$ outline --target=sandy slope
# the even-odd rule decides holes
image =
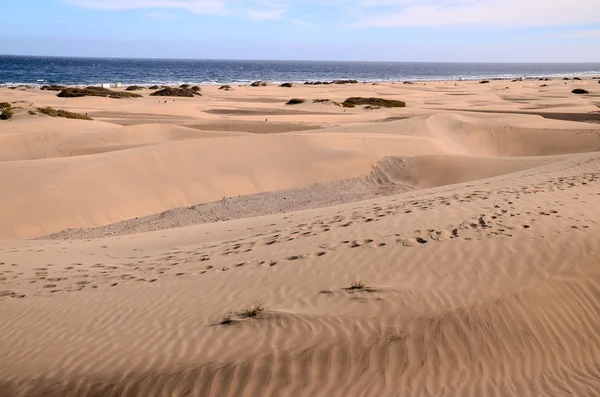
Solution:
[[[159,104],[151,98],[119,101],[87,98],[64,101],[36,91],[0,91],[0,100],[22,98],[30,103],[13,121],[0,124],[0,236],[0,357],[0,396],[595,396],[600,388],[598,328],[600,324],[599,222],[600,184],[600,127],[596,124],[551,120],[532,115],[467,112],[476,108],[517,112],[533,107],[576,114],[593,110],[596,96],[574,97],[568,93],[575,83],[556,81],[542,88],[535,82],[391,84],[332,87],[261,88],[239,87],[227,93],[204,87],[202,98]],[[278,100],[293,97],[344,99],[350,94],[408,98],[407,109],[342,109],[332,105],[306,104],[289,109]],[[28,107],[58,106],[102,116],[91,122],[59,120],[25,114]],[[74,231],[60,237],[85,238],[117,234],[98,240],[24,240],[69,228],[98,226],[123,220],[122,224],[95,228],[97,234]],[[327,192],[345,202],[382,192],[385,196],[328,207]],[[266,309],[253,319],[235,314],[249,307],[260,301]],[[274,128],[270,134],[249,134],[248,125]],[[281,133],[276,123],[313,128]],[[225,196],[241,196],[187,210],[174,209],[221,199]],[[211,224],[213,211],[231,220]],[[232,311],[231,325],[218,324]],[[591,80],[576,84],[593,89]],[[228,108],[227,114],[205,111]],[[407,119],[382,122],[387,117]]]

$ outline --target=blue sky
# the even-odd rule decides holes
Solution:
[[[600,0],[327,0],[323,1],[309,0],[21,0],[2,2],[3,21],[0,25],[0,54],[78,56],[182,58],[411,61],[523,62],[600,62]]]

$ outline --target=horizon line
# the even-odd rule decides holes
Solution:
[[[92,59],[100,59],[109,60],[113,59],[126,60],[154,60],[177,61],[242,61],[265,62],[303,62],[358,63],[402,63],[409,64],[420,63],[459,64],[534,64],[547,65],[558,64],[562,65],[569,64],[600,64],[600,61],[570,62],[535,62],[513,61],[497,61],[493,62],[475,61],[394,61],[346,60],[305,60],[283,59],[261,59],[239,58],[181,58],[159,57],[154,58],[144,57],[103,56],[82,56],[46,55],[42,55],[4,54],[0,54],[0,57],[21,57],[44,58]]]

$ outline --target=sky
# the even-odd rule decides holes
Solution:
[[[461,62],[600,62],[600,0],[288,0],[21,0],[1,2],[0,54],[21,55],[164,58],[386,61]]]

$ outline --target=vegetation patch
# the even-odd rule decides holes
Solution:
[[[288,105],[292,105],[301,104],[305,102],[306,101],[305,99],[297,98],[292,98],[285,104]]]
[[[347,291],[352,292],[369,292],[369,293],[378,291],[374,288],[368,287],[366,284],[359,280],[360,281],[353,282],[349,287],[343,288]]]
[[[64,110],[60,109],[55,109],[51,107],[47,107],[43,108],[37,108],[38,112],[51,117],[59,117],[71,119],[88,120],[93,120],[93,119],[85,115]]]
[[[0,102],[0,110],[9,109],[13,106],[10,103],[6,102]]]
[[[483,80],[478,83],[483,84],[487,84],[491,82],[488,80]]]
[[[254,304],[244,309],[237,312],[230,312],[224,315],[221,319],[218,324],[221,325],[229,325],[233,323],[238,320],[249,319],[258,317],[262,313],[267,309],[262,302],[255,302]]]
[[[360,281],[353,282],[350,287],[346,288],[348,290],[364,290],[367,288],[365,284],[362,281],[358,280]]]
[[[191,90],[195,92],[200,92],[201,90],[202,89],[198,86],[195,86],[191,87]]]
[[[265,81],[256,81],[251,84],[251,87],[262,87],[267,86],[267,82]]]
[[[221,85],[223,86],[219,87],[219,90],[223,90],[227,91],[232,90],[232,87],[228,85]]]
[[[157,90],[161,88],[161,87],[157,85],[152,85],[154,86],[150,86],[149,89],[153,90]]]
[[[231,324],[235,321],[234,318],[234,313],[230,313],[232,312],[225,314],[222,318],[219,323],[219,325],[227,325]]]
[[[201,94],[190,89],[185,88],[181,88],[169,87],[170,88],[165,88],[150,94],[150,96],[177,97],[187,97],[192,98],[197,95],[197,96],[201,96]]]
[[[342,104],[338,102],[330,100],[331,99],[315,99],[314,98],[313,103],[331,104],[341,107],[342,107]]]
[[[61,91],[58,95],[58,97],[65,98],[86,97],[88,96],[105,97],[116,99],[127,98],[137,98],[142,97],[142,95],[130,92],[122,91],[124,92],[110,90],[105,88],[99,87],[88,87],[84,88],[67,88]]]
[[[144,87],[136,85],[133,85],[126,88],[126,91],[134,91],[143,90],[144,88]]]
[[[237,315],[241,318],[252,318],[256,317],[260,314],[266,310],[264,304],[260,302],[256,302],[251,306],[245,309],[238,312]]]
[[[335,80],[330,82],[316,81],[308,81],[303,84],[305,85],[321,85],[340,84],[356,84],[360,83],[356,80]]]
[[[589,94],[589,92],[587,90],[579,88],[575,89],[571,91],[573,94]]]
[[[2,111],[0,114],[0,120],[8,120],[13,117],[14,113],[12,109],[11,108],[7,108],[3,110]]]
[[[48,91],[61,91],[68,87],[57,85],[45,85],[41,87],[41,90]]]
[[[356,84],[360,83],[356,80],[335,80],[330,83],[332,84]]]
[[[183,84],[178,88],[184,89],[188,89],[190,88],[190,84]]]
[[[345,100],[342,104],[343,107],[352,108],[356,106],[362,105],[377,106],[387,108],[397,108],[406,107],[406,103],[402,101],[385,99],[373,97],[369,98],[359,97],[352,97]]]
[[[282,84],[278,87],[287,88],[291,88],[293,86],[292,83],[284,83]]]

